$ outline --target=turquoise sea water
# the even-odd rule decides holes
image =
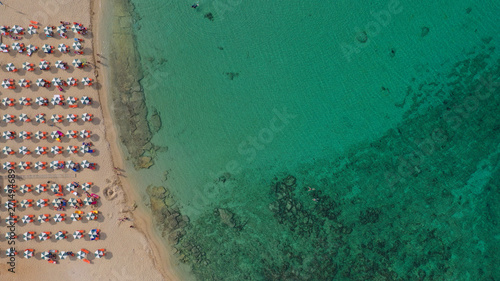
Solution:
[[[135,32],[144,76],[141,82],[150,114],[158,111],[163,127],[153,136],[153,144],[169,148],[155,156],[155,166],[136,175],[146,184],[163,185],[170,191],[183,215],[189,216],[190,223],[178,244],[179,258],[192,266],[194,275],[200,280],[495,280],[500,277],[493,263],[497,255],[500,234],[493,226],[498,217],[498,197],[500,141],[498,111],[499,29],[500,2],[496,1],[373,1],[351,2],[206,0],[193,10],[187,1],[133,0],[136,15]]]

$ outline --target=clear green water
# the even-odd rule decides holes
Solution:
[[[135,31],[144,77],[141,82],[149,112],[159,111],[163,127],[154,135],[152,143],[169,149],[155,155],[155,165],[139,174],[145,184],[162,185],[169,190],[182,214],[191,218],[178,244],[179,258],[192,266],[194,275],[200,280],[494,280],[500,276],[494,265],[500,237],[493,221],[498,220],[499,144],[498,93],[499,57],[497,53],[500,6],[499,1],[381,1],[377,2],[245,1],[229,0],[201,1],[198,9],[192,9],[187,1],[133,0],[136,16]],[[283,183],[288,174],[296,178],[296,183]]]

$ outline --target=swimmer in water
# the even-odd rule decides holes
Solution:
[[[191,6],[192,8],[196,8],[200,5],[197,3],[196,3]]]

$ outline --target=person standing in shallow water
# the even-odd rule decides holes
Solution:
[[[197,3],[196,3],[191,6],[191,7],[195,9],[200,5]]]

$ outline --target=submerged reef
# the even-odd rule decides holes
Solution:
[[[435,77],[434,81],[420,81],[417,76],[413,85],[409,86],[407,98],[411,103],[400,124],[378,139],[354,147],[342,157],[334,159],[318,159],[312,164],[299,164],[291,176],[286,170],[272,179],[260,179],[249,182],[233,176],[223,183],[238,186],[238,192],[228,200],[214,202],[215,208],[207,211],[194,221],[182,216],[173,199],[164,188],[150,187],[151,206],[157,221],[163,223],[162,231],[176,249],[179,260],[189,264],[199,280],[494,280],[500,274],[493,261],[499,258],[499,246],[495,238],[500,234],[496,224],[499,218],[500,150],[500,119],[497,113],[500,103],[500,62],[489,44],[491,38],[485,38],[482,45],[468,54],[467,58],[455,63],[448,72]]]

